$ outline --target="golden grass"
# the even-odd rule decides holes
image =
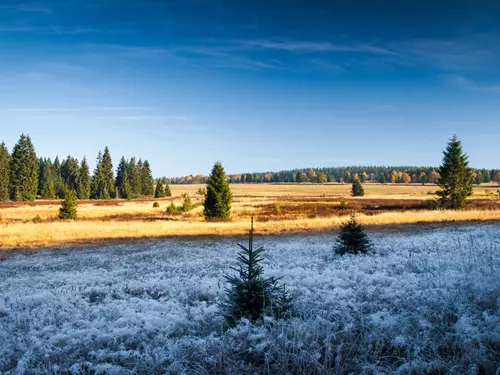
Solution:
[[[234,235],[240,235],[246,233],[249,227],[248,220],[214,223],[195,219],[176,221],[107,221],[85,220],[73,222],[25,223],[7,224],[0,225],[0,249],[54,246],[60,246],[70,244],[89,244],[108,240],[151,238],[174,236]],[[358,216],[360,222],[366,225],[385,226],[383,225],[447,222],[454,221],[479,221],[500,220],[500,211],[424,211],[390,212],[369,216],[362,214]],[[266,234],[292,233],[314,231],[320,231],[334,228],[345,219],[340,217],[272,221],[256,224],[257,233]]]

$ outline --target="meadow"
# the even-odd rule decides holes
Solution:
[[[365,184],[366,196],[353,198],[349,196],[350,184],[235,184],[230,186],[233,192],[232,219],[228,222],[205,222],[202,216],[203,196],[196,192],[205,185],[171,185],[172,197],[157,200],[161,207],[153,208],[154,199],[126,200],[80,201],[78,205],[78,221],[61,221],[57,219],[60,201],[6,202],[0,203],[0,249],[23,248],[111,242],[174,236],[239,235],[247,232],[250,217],[254,216],[257,222],[266,222],[259,229],[260,234],[271,234],[334,230],[351,212],[356,212],[361,223],[374,230],[390,229],[401,230],[424,224],[500,220],[500,201],[497,191],[498,187],[492,184],[475,187],[471,202],[467,210],[459,211],[435,210],[432,204],[437,187],[433,185],[391,184]],[[188,212],[167,214],[165,209],[173,202],[180,207],[184,192],[190,195],[196,207]]]
[[[256,245],[266,247],[264,262],[265,275],[281,277],[294,298],[294,312],[290,319],[253,324],[243,319],[234,329],[225,326],[219,303],[224,296],[225,275],[236,262],[237,242],[245,243],[247,237],[227,238],[167,239],[140,243],[107,245],[94,248],[67,248],[28,253],[17,253],[0,262],[0,371],[4,375],[74,374],[114,375],[137,374],[360,374],[369,375],[394,374],[498,374],[500,361],[500,278],[499,223],[485,225],[416,230],[411,233],[378,233],[369,235],[375,247],[370,254],[337,256],[333,253],[333,234],[307,234],[284,236],[256,236]],[[256,223],[257,231],[265,225]]]

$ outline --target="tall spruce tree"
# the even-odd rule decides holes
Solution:
[[[461,142],[457,139],[456,135],[454,135],[443,152],[443,157],[442,164],[439,170],[438,186],[442,189],[437,192],[439,207],[450,209],[463,209],[467,203],[467,198],[472,194],[473,184],[472,171],[468,166],[468,156],[464,153]]]
[[[221,163],[220,162],[216,162],[208,179],[207,184],[207,191],[205,196],[204,213],[205,218],[210,219],[227,219],[230,217],[231,211],[232,196],[229,185],[227,181],[227,176]]]
[[[165,197],[165,191],[163,183],[162,183],[161,179],[158,179],[156,184],[155,193],[155,198],[161,198]]]
[[[81,163],[80,168],[78,182],[78,186],[77,195],[79,200],[89,199],[91,190],[90,187],[90,172],[88,164],[86,158],[84,157]]]
[[[111,198],[112,197],[116,197],[115,182],[113,167],[111,156],[108,148],[106,145],[102,158],[102,168],[104,179],[105,184]]]
[[[22,134],[18,142],[14,147],[10,161],[10,199],[18,201],[27,201],[36,199],[38,188],[38,162],[34,147],[30,137]]]
[[[62,162],[61,167],[61,176],[64,182],[65,188],[72,190],[76,192],[78,190],[79,170],[80,169],[79,165],[78,160],[68,155],[67,159]]]
[[[131,191],[131,195],[134,197],[140,196],[142,188],[140,172],[137,166],[136,158],[132,157],[128,165],[129,166],[128,171],[129,182]]]
[[[9,199],[9,186],[10,174],[9,172],[10,168],[9,163],[10,165],[10,156],[7,147],[3,141],[0,145],[0,201],[5,201]]]
[[[129,165],[123,155],[117,169],[116,181],[115,185],[116,185],[117,192],[120,198],[126,199],[130,199],[130,184],[128,172]]]
[[[53,164],[54,174],[54,179],[55,193],[57,198],[62,199],[64,198],[65,194],[66,187],[61,175],[61,164],[58,156],[56,156],[56,157]]]
[[[110,197],[109,192],[106,185],[106,179],[104,174],[102,158],[102,153],[100,150],[97,158],[97,162],[91,182],[91,198],[96,199],[109,199]]]
[[[41,180],[39,184],[40,186],[40,190],[39,195],[44,199],[54,199],[56,196],[56,191],[55,182],[56,176],[54,168],[52,163],[50,159],[43,159],[42,163],[40,176]]]
[[[143,164],[141,173],[142,193],[143,196],[152,197],[154,194],[154,180],[152,176],[152,172],[148,160],[145,160]]]

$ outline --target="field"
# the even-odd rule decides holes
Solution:
[[[87,248],[70,248],[12,255],[0,263],[0,373],[5,374],[274,374],[498,374],[500,361],[500,259],[499,224],[418,230],[411,234],[371,234],[375,253],[359,256],[334,256],[332,249],[332,235],[324,234],[256,237],[256,244],[266,246],[265,273],[269,276],[281,276],[294,297],[295,314],[289,321],[267,321],[261,325],[253,325],[244,320],[234,329],[225,329],[218,304],[224,294],[224,273],[235,264],[236,242],[245,242],[245,237],[182,240],[174,239]]]
[[[330,184],[321,185],[253,184],[231,185],[234,197],[232,220],[228,222],[206,223],[201,216],[202,195],[195,194],[202,185],[171,185],[173,197],[159,200],[160,208],[153,208],[153,200],[126,201],[122,200],[96,201],[81,201],[78,208],[79,220],[75,222],[64,222],[57,220],[59,201],[37,201],[28,203],[10,202],[0,203],[0,249],[37,247],[110,242],[158,237],[179,236],[236,235],[247,232],[250,217],[254,216],[257,222],[266,222],[260,228],[261,234],[271,234],[331,230],[353,212],[358,213],[361,223],[381,229],[402,225],[409,226],[431,223],[500,220],[500,201],[496,186],[488,185],[475,188],[473,198],[468,210],[456,212],[452,211],[440,211],[432,209],[432,202],[437,187],[432,185],[395,185],[365,184],[366,196],[352,199],[349,194],[350,185]],[[171,215],[165,214],[165,209],[172,201],[180,206],[183,192],[190,194],[197,207],[186,213]]]

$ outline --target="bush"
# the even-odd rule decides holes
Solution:
[[[156,200],[153,204],[153,208],[159,208],[160,206],[159,202],[157,201]]]
[[[180,206],[180,211],[183,212],[188,212],[192,210],[195,207],[189,195],[190,194],[185,193],[181,195],[184,199],[181,208]]]
[[[347,209],[348,207],[349,202],[348,202],[344,200],[343,200],[341,201],[340,202],[340,208],[343,209]]]
[[[255,322],[267,316],[271,316],[276,319],[289,317],[291,315],[292,303],[292,299],[284,285],[278,285],[279,278],[273,277],[265,279],[263,276],[263,267],[259,264],[263,259],[261,255],[264,251],[263,246],[254,251],[253,247],[253,217],[252,224],[249,236],[249,243],[248,248],[238,244],[241,249],[237,257],[239,268],[230,267],[239,274],[236,276],[224,276],[230,285],[226,290],[226,298],[222,303],[222,308],[225,313],[225,317],[229,324],[233,326],[237,324],[240,319],[245,318],[253,322]]]
[[[349,253],[351,254],[366,253],[370,250],[372,246],[361,224],[357,223],[355,215],[352,215],[349,220],[341,225],[340,232],[335,240],[336,242],[334,249],[337,254],[342,255]]]
[[[206,195],[206,189],[205,187],[201,187],[197,190],[196,194],[198,195],[202,195],[202,196]]]
[[[44,222],[43,221],[43,219],[38,215],[36,216],[32,219],[32,222],[36,224]]]
[[[178,212],[178,208],[175,205],[173,201],[172,200],[169,206],[167,206],[166,211],[167,214],[173,214]]]
[[[274,205],[274,214],[276,215],[280,215],[281,213],[281,208],[279,202],[275,202]]]
[[[59,211],[59,218],[65,220],[73,220],[77,219],[77,199],[75,191],[71,189],[67,189],[65,193],[65,198],[61,203],[61,207]]]

